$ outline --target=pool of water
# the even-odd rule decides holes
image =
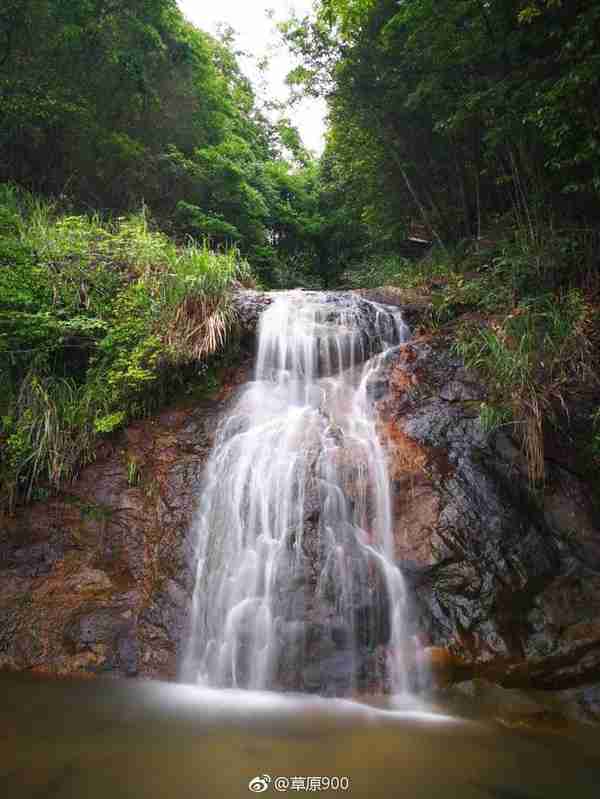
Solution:
[[[0,795],[9,799],[48,797],[55,799],[170,799],[206,797],[248,797],[254,792],[266,796],[303,794],[363,797],[441,797],[517,799],[528,797],[537,799],[598,797],[600,793],[600,737],[597,728],[581,726],[543,733],[508,729],[476,717],[476,707],[467,719],[439,705],[380,702],[379,707],[352,701],[246,691],[209,690],[178,684],[103,679],[91,681],[52,681],[4,675],[0,680]]]

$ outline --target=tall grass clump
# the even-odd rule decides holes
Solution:
[[[177,360],[182,361],[201,359],[223,347],[228,333],[235,323],[236,317],[228,289],[235,284],[252,282],[248,265],[242,261],[234,250],[218,253],[213,252],[207,247],[190,244],[177,255],[172,264],[172,269],[161,278],[162,302],[165,309],[165,340]]]
[[[16,401],[1,420],[7,435],[4,452],[6,472],[5,499],[11,507],[19,497],[30,500],[40,481],[45,481],[51,488],[57,488],[74,477],[80,464],[91,461],[93,450],[93,435],[90,397],[83,387],[70,380],[49,375],[44,375],[32,370],[21,383]]]
[[[460,324],[456,334],[455,351],[462,356],[467,366],[478,370],[484,378],[489,389],[489,400],[481,408],[481,421],[488,431],[503,425],[510,427],[521,441],[527,458],[529,479],[532,486],[542,485],[545,474],[544,432],[547,425],[556,423],[559,415],[568,418],[573,405],[582,396],[597,393],[599,385],[600,316],[596,302],[580,288],[571,287],[525,295],[507,310],[505,303],[492,307],[492,313]],[[489,296],[484,304],[491,305]],[[484,307],[483,299],[478,306]]]
[[[84,463],[92,459],[98,437],[113,432],[132,418],[149,413],[169,396],[184,364],[202,363],[223,348],[236,320],[229,292],[234,286],[252,281],[249,268],[236,251],[215,252],[192,241],[181,247],[153,227],[144,208],[140,213],[112,220],[70,213],[55,203],[42,201],[7,184],[0,186],[0,372],[5,389],[0,399],[0,503],[12,507],[19,501],[29,499],[41,491],[55,490],[73,478]]]

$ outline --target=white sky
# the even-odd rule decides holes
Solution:
[[[267,97],[281,100],[286,99],[289,93],[284,81],[286,73],[296,65],[287,50],[279,44],[278,34],[274,29],[276,23],[287,18],[292,9],[302,16],[310,11],[313,0],[178,0],[179,5],[186,17],[198,27],[214,34],[220,22],[231,26],[237,33],[236,48],[252,55],[253,59],[239,58],[241,67],[251,79],[256,91],[260,96],[259,75],[253,65],[255,60],[267,55],[270,61],[270,70],[261,78],[267,82],[266,91]],[[326,110],[323,100],[304,99],[290,111],[286,112],[299,130],[305,145],[320,155],[323,148],[324,121]],[[268,19],[266,13],[269,8],[275,12],[274,19]]]

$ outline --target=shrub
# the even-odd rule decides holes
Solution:
[[[464,359],[467,366],[477,369],[483,374],[489,387],[493,406],[485,405],[482,410],[482,424],[488,429],[511,422],[523,442],[528,460],[530,482],[535,485],[544,479],[543,419],[553,419],[555,407],[566,407],[576,386],[598,383],[595,341],[598,329],[597,311],[578,289],[573,288],[558,295],[546,293],[534,298],[525,298],[507,314],[483,326],[465,324],[459,327],[454,348]]]
[[[98,217],[62,213],[56,204],[43,202],[10,186],[0,186],[0,367],[5,390],[0,406],[0,466],[3,483],[0,499],[12,506],[19,499],[30,499],[37,485],[46,481],[54,490],[77,474],[79,467],[92,458],[97,436],[110,434],[131,419],[155,409],[173,390],[179,365],[201,361],[222,348],[235,319],[228,292],[233,286],[253,280],[248,266],[234,249],[218,253],[192,242],[180,248],[161,232],[153,229],[144,208],[139,214],[105,221]]]

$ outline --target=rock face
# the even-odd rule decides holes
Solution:
[[[175,677],[193,579],[189,527],[197,496],[202,466],[210,450],[217,424],[237,385],[248,380],[251,364],[248,360],[226,377],[224,389],[212,400],[170,411],[130,426],[121,437],[103,447],[93,465],[87,467],[68,491],[49,501],[35,503],[12,518],[0,519],[0,668],[56,675],[112,673],[120,676]]]
[[[578,691],[589,717],[600,717],[600,531],[585,484],[570,469],[550,462],[544,500],[534,501],[527,490],[526,466],[521,451],[506,432],[486,436],[477,418],[485,390],[451,353],[451,339],[419,337],[393,350],[368,388],[378,408],[380,431],[388,449],[393,486],[396,557],[412,589],[413,629],[445,683],[480,678],[510,689]],[[167,678],[175,676],[193,583],[190,526],[202,469],[213,442],[216,427],[236,388],[250,375],[250,357],[228,378],[228,387],[213,400],[163,413],[159,417],[132,425],[121,438],[106,446],[67,493],[24,509],[14,518],[0,518],[0,667],[59,675],[107,673]],[[247,291],[237,305],[244,329],[251,332],[270,297]],[[345,668],[332,635],[331,673],[343,679]],[[299,620],[290,608],[290,647]]]
[[[508,687],[560,689],[600,680],[600,533],[584,483],[556,464],[548,464],[548,484],[544,499],[535,502],[527,490],[526,464],[520,450],[505,432],[487,437],[478,422],[479,404],[486,392],[451,354],[451,341],[440,336],[413,340],[391,353],[371,390],[379,405],[381,430],[388,443],[395,500],[395,538],[397,558],[413,589],[415,631],[426,646],[445,649],[453,664],[454,679],[480,676]]]
[[[246,289],[239,289],[233,292],[233,302],[240,328],[245,333],[255,333],[261,313],[265,310],[272,301],[272,297],[267,293]]]

